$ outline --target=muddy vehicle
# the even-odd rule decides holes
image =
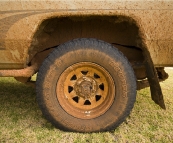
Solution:
[[[37,94],[37,100],[40,107],[45,118],[58,128],[66,131],[87,132],[93,132],[108,131],[114,129],[121,124],[130,113],[133,107],[136,97],[136,91],[146,87],[150,87],[152,100],[162,108],[165,109],[163,97],[159,82],[167,79],[168,75],[164,70],[165,66],[173,67],[173,2],[169,1],[146,1],[142,0],[138,1],[131,1],[127,0],[115,1],[110,0],[100,1],[96,0],[92,1],[75,0],[53,1],[34,1],[30,0],[24,1],[0,1],[0,77],[13,77],[17,80],[23,83],[35,85]],[[37,72],[36,85],[30,78]]]

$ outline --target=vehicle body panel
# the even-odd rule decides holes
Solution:
[[[28,56],[29,51],[32,51],[34,43],[38,43],[34,36],[39,27],[44,20],[54,17],[82,16],[90,16],[94,15],[101,16],[123,16],[127,17],[136,23],[139,28],[140,32],[140,36],[145,43],[150,53],[152,59],[155,66],[173,66],[173,5],[173,1],[156,1],[158,0],[147,1],[143,0],[139,1],[122,0],[117,1],[109,0],[102,1],[96,0],[92,1],[76,0],[70,0],[58,1],[54,0],[48,1],[34,1],[30,0],[24,1],[10,1],[6,0],[0,2],[0,69],[11,69],[24,68],[29,59]]]

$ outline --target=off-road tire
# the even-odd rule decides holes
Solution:
[[[65,131],[86,132],[93,132],[108,131],[114,129],[121,124],[130,113],[133,107],[134,103],[136,99],[136,81],[133,70],[126,57],[116,48],[110,44],[100,40],[92,39],[87,39],[83,38],[81,39],[76,39],[65,43],[59,46],[52,52],[49,55],[44,61],[38,72],[36,84],[37,97],[38,103],[41,109],[44,116],[55,126],[60,129]],[[78,87],[76,90],[76,84],[82,86],[84,80],[83,76],[87,78],[87,82],[93,86],[92,92],[93,90],[92,96],[88,98],[84,95],[90,95],[92,94],[82,94],[80,89],[79,92],[80,96],[77,95]],[[73,73],[74,69],[74,76],[77,70],[84,67],[82,65],[91,73],[90,75],[84,74],[78,80],[76,76],[68,80],[68,73]],[[98,94],[96,90],[104,90],[99,92],[102,94],[103,92],[104,97],[101,95],[98,95],[105,99],[98,102],[95,101],[95,94]],[[74,92],[77,96],[74,102],[75,107],[73,107],[73,100],[69,99],[71,90],[75,90]],[[70,81],[74,79],[75,85],[70,88],[69,89],[70,85],[67,85],[68,87],[67,96],[66,94],[66,81],[70,83],[74,81]],[[100,89],[99,80],[97,80],[100,76],[104,76],[101,81],[105,85]],[[78,100],[82,100],[82,105],[80,104],[78,109]],[[84,105],[87,99],[88,100],[86,105]],[[86,108],[86,112],[80,112],[85,110]],[[93,103],[99,103],[97,105]],[[92,82],[96,82],[95,84]]]

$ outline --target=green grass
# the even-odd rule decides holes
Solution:
[[[37,104],[36,99],[36,95],[35,90],[31,87],[27,86],[16,81],[12,78],[0,78],[0,142],[6,142],[10,143],[19,142],[27,142],[36,143],[45,142],[68,143],[111,143],[115,142],[119,143],[144,142],[156,142],[160,143],[165,142],[173,142],[173,77],[173,70],[166,69],[170,76],[170,78],[162,83],[161,84],[163,91],[166,106],[168,110],[163,110],[158,106],[151,100],[150,95],[149,88],[144,89],[138,92],[137,96],[137,100],[134,107],[133,111],[123,124],[122,124],[116,129],[114,131],[101,133],[87,133],[85,134],[64,132],[60,130],[53,127],[49,122],[45,120]]]

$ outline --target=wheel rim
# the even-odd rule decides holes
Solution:
[[[58,100],[63,109],[69,114],[75,117],[83,119],[90,119],[95,118],[103,114],[109,109],[112,104],[114,100],[115,92],[115,88],[113,80],[111,76],[104,68],[99,65],[89,62],[80,62],[69,67],[62,73],[58,81],[56,91]]]

